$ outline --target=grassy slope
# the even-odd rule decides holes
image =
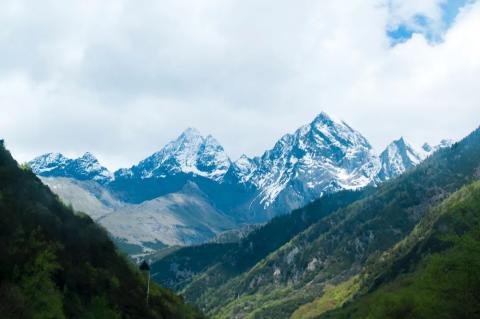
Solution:
[[[87,215],[74,213],[71,209],[62,204],[54,194],[28,169],[20,169],[2,143],[0,147],[0,313],[2,318],[197,318],[201,317],[194,309],[184,304],[181,298],[155,284],[151,288],[150,306],[145,305],[145,278],[118,253],[105,231],[94,223]]]
[[[353,296],[358,291],[360,284],[359,276],[354,276],[349,279],[337,285],[327,285],[324,290],[323,294],[310,303],[303,305],[292,314],[291,319],[308,319],[315,318],[326,312],[337,308],[341,306]]]

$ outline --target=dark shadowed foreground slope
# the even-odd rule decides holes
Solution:
[[[182,299],[167,290],[155,285],[151,285],[150,305],[146,306],[145,285],[145,278],[117,253],[113,244],[103,229],[99,228],[88,216],[81,214],[77,215],[69,208],[64,206],[34,174],[27,169],[21,169],[1,143],[0,148],[0,318],[197,318],[201,317],[195,310],[183,303]]]

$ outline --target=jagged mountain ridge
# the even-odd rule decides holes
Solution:
[[[215,231],[226,231],[229,225],[233,229],[245,224],[260,223],[303,206],[325,194],[347,189],[355,189],[377,184],[398,175],[417,164],[429,155],[449,142],[443,142],[439,147],[424,146],[423,150],[417,151],[402,139],[393,142],[380,156],[376,155],[367,139],[343,121],[335,120],[322,111],[312,122],[281,138],[272,149],[255,158],[242,157],[234,162],[228,157],[220,143],[210,135],[204,137],[197,130],[190,128],[160,150],[130,168],[118,170],[112,174],[89,153],[77,159],[69,159],[60,154],[45,154],[29,162],[33,172],[44,177],[66,177],[76,180],[91,180],[99,183],[117,200],[129,207],[150,201],[145,215],[158,210],[151,203],[165,203],[157,199],[174,194],[179,194],[190,183],[198,187],[199,193],[195,192],[195,200],[169,205],[167,210],[180,219],[189,211],[204,211],[207,206],[212,212],[203,216],[222,216],[221,223],[208,223],[213,226],[208,231],[203,227],[181,224],[173,230],[179,233],[172,236],[171,243],[186,244],[201,242],[215,235]],[[116,219],[109,217],[111,229],[128,229],[130,220],[123,218]],[[86,212],[98,220],[112,210],[108,207],[100,211]],[[127,241],[134,237],[121,231],[114,235]],[[76,199],[58,193],[62,198],[76,207]],[[164,238],[153,234],[140,234],[140,238]],[[152,227],[147,231],[160,230],[162,225]],[[191,229],[185,234],[183,226]],[[225,219],[233,222],[224,223]]]
[[[418,152],[402,137],[388,145],[384,151],[380,155],[380,159],[382,166],[378,175],[381,180],[386,180],[399,175],[405,171],[412,168],[417,165],[426,157],[425,153]]]
[[[249,160],[245,157],[234,163],[239,181],[245,183],[251,183],[257,187],[259,191],[252,203],[262,209],[268,209],[283,212],[300,207],[324,194],[346,189],[357,189],[368,185],[375,181],[375,176],[379,169],[378,160],[366,138],[342,121],[335,121],[323,111],[309,124],[303,126],[292,134],[287,134],[280,139],[271,150],[266,151],[262,156]]]
[[[189,173],[215,180],[220,180],[229,168],[232,163],[223,148],[214,137],[210,135],[203,137],[195,128],[188,128],[175,140],[169,143],[159,151],[143,160],[129,169],[121,169],[115,172],[115,178],[127,177],[144,179],[153,177],[164,178],[168,175],[174,175],[180,173]]]
[[[378,175],[378,180],[387,180],[397,176],[419,164],[420,163],[435,152],[441,149],[450,147],[454,142],[451,140],[442,139],[438,145],[432,147],[430,144],[426,143],[418,150],[402,137],[401,138],[390,143],[380,155],[381,169]]]
[[[122,168],[112,174],[104,167],[99,164],[97,159],[88,152],[76,159],[69,159],[58,153],[50,153],[37,157],[29,163],[32,169],[37,175],[49,177],[69,177],[81,180],[91,179],[105,183],[110,183],[120,179],[128,180],[165,179],[171,176],[184,174],[208,179],[223,185],[226,175],[240,184],[248,184],[258,189],[258,193],[254,201],[264,208],[269,208],[288,186],[294,188],[292,197],[301,197],[302,193],[310,193],[309,200],[319,197],[324,193],[336,191],[340,189],[355,189],[393,177],[416,165],[435,150],[451,145],[451,141],[443,140],[440,145],[433,147],[426,143],[418,152],[402,138],[393,142],[377,157],[367,139],[343,121],[336,121],[322,111],[310,124],[303,126],[292,134],[287,134],[280,139],[271,150],[266,151],[263,155],[251,159],[244,155],[233,163],[216,139],[210,135],[203,137],[196,129],[190,128],[186,130],[175,140],[167,144],[164,148],[129,168]],[[298,207],[305,203],[300,200]]]
[[[75,159],[70,159],[59,153],[48,153],[37,157],[28,163],[35,174],[45,177],[68,177],[80,180],[93,180],[103,184],[112,180],[113,176],[111,172],[100,164],[97,158],[87,151],[84,155]]]

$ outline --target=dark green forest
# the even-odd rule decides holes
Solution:
[[[76,213],[65,205],[27,168],[20,168],[1,142],[0,151],[0,318],[6,318],[181,318],[199,318],[203,317],[194,309],[183,303],[182,298],[155,284],[151,285],[149,305],[146,304],[146,275],[141,273],[119,253],[105,231],[97,225],[86,214]]]

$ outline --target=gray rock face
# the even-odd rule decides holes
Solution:
[[[133,245],[141,246],[147,243],[153,243],[160,242],[167,245],[188,245],[206,241],[215,236],[216,234],[235,227],[235,223],[212,205],[203,193],[193,184],[187,184],[180,192],[174,193],[135,205],[128,204],[99,219],[99,223],[103,225],[115,237]]]
[[[78,180],[73,178],[61,177],[41,177],[42,182],[48,186],[55,193],[66,203],[71,205],[78,211],[88,214],[92,219],[96,220],[113,212],[117,209],[125,205],[125,204],[117,199],[110,191],[100,184],[91,180]]]
[[[164,245],[187,245],[207,241],[219,233],[236,227],[235,223],[228,217],[214,207],[194,183],[189,183],[179,192],[170,194],[139,204],[125,203],[114,196],[105,186],[93,181],[82,181],[71,178],[61,177],[41,177],[42,181],[66,203],[71,205],[78,211],[86,213],[109,231],[112,237],[124,247],[128,247],[128,251],[134,253],[150,252],[152,248]]]

